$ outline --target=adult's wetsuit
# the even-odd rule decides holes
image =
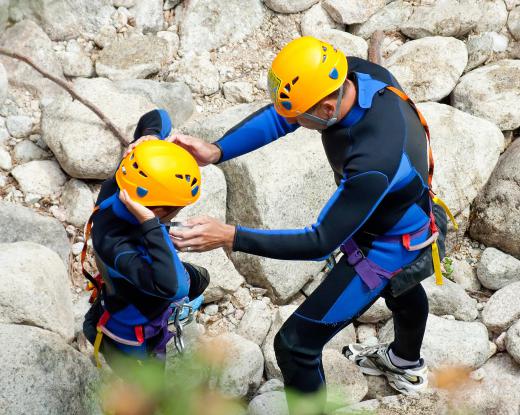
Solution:
[[[105,283],[101,295],[85,317],[84,330],[87,338],[93,343],[96,335],[96,324],[105,310],[110,313],[110,319],[107,324],[108,329],[127,340],[137,340],[134,331],[134,326],[145,325],[167,311],[172,302],[187,296],[192,300],[203,292],[209,283],[209,276],[205,270],[191,264],[181,262],[165,228],[156,217],[140,224],[119,199],[119,189],[114,177],[103,183],[96,205],[100,206],[100,210],[93,215],[92,240],[98,267]],[[168,115],[162,110],[156,110],[143,115],[139,121],[133,139],[146,135],[155,135],[162,139],[169,135],[171,125]],[[147,340],[140,346],[130,346],[115,342],[105,335],[103,339],[102,349],[108,361],[115,352],[122,352],[140,359],[148,356],[162,340],[161,334]]]
[[[347,239],[354,238],[367,257],[386,270],[395,271],[414,260],[419,253],[407,250],[393,238],[380,238],[384,235],[401,235],[420,230],[429,222],[430,206],[427,182],[428,177],[427,144],[424,130],[417,115],[411,106],[384,86],[391,85],[401,89],[394,77],[384,68],[362,59],[352,57],[348,58],[349,78],[354,81],[357,92],[356,104],[340,122],[322,132],[322,142],[338,187],[319,215],[316,223],[303,229],[289,230],[260,230],[237,226],[233,250],[277,259],[298,260],[310,260],[326,257]],[[392,348],[396,355],[408,360],[418,360],[428,312],[427,298],[420,284],[399,298],[391,298],[384,289],[389,281],[384,278],[373,291],[368,288],[343,256],[322,284],[317,288],[285,323],[275,339],[275,351],[286,385],[304,392],[314,392],[324,384],[325,378],[321,361],[322,347],[336,334],[369,307],[382,294],[394,315],[396,338]],[[268,105],[244,120],[216,142],[222,152],[221,162],[254,150],[296,130],[298,124],[290,124],[276,113],[272,105]],[[417,236],[413,243],[423,242],[429,236],[427,230]]]

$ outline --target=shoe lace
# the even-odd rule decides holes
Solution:
[[[386,350],[389,344],[390,343],[381,343],[383,344],[379,344],[372,346],[368,346],[361,352],[357,355],[360,356],[367,357],[383,353],[386,353]]]

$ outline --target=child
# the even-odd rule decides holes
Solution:
[[[205,269],[191,264],[181,262],[174,248],[165,225],[185,206],[195,202],[200,194],[200,172],[196,161],[187,151],[174,144],[163,141],[170,133],[171,121],[164,110],[156,110],[141,116],[134,135],[135,140],[149,135],[150,141],[143,140],[124,157],[114,177],[103,183],[92,219],[92,239],[96,261],[103,283],[100,294],[85,317],[83,328],[86,337],[95,347],[95,355],[98,365],[97,351],[101,350],[110,366],[117,365],[117,357],[130,356],[133,362],[141,362],[149,356],[164,362],[166,344],[173,336],[168,330],[168,319],[172,312],[171,303],[187,297],[191,300],[202,294],[209,282],[209,275]]]

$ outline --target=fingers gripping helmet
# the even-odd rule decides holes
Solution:
[[[323,98],[340,88],[347,78],[348,66],[346,56],[330,44],[310,36],[306,36],[294,40],[287,44],[278,54],[273,61],[268,74],[268,89],[273,103],[278,114],[285,117],[295,117],[304,113]]]
[[[122,160],[115,176],[119,188],[126,191],[133,200],[145,206],[184,206],[194,203],[200,195],[201,176],[197,162],[189,152],[175,144],[159,140],[150,140],[140,144]]]

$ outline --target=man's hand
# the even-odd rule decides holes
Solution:
[[[216,145],[206,142],[199,138],[181,134],[174,134],[170,137],[166,139],[182,147],[192,154],[192,155],[200,166],[204,166],[215,163],[221,158],[221,151]]]
[[[141,224],[147,221],[147,220],[155,218],[155,214],[151,210],[144,206],[132,200],[128,194],[126,190],[120,190],[119,198],[126,207],[136,218],[139,222]]]
[[[176,248],[184,252],[204,252],[222,247],[228,250],[232,250],[236,230],[235,226],[229,225],[207,216],[203,216],[190,219],[186,222],[187,227],[191,225],[192,229],[184,230],[179,230],[171,229],[169,233],[173,236],[172,241]]]
[[[123,155],[123,158],[127,156],[137,145],[145,141],[153,140],[157,140],[160,139],[156,136],[152,135],[147,135],[141,137],[137,140],[129,145],[127,149],[125,151]]]

